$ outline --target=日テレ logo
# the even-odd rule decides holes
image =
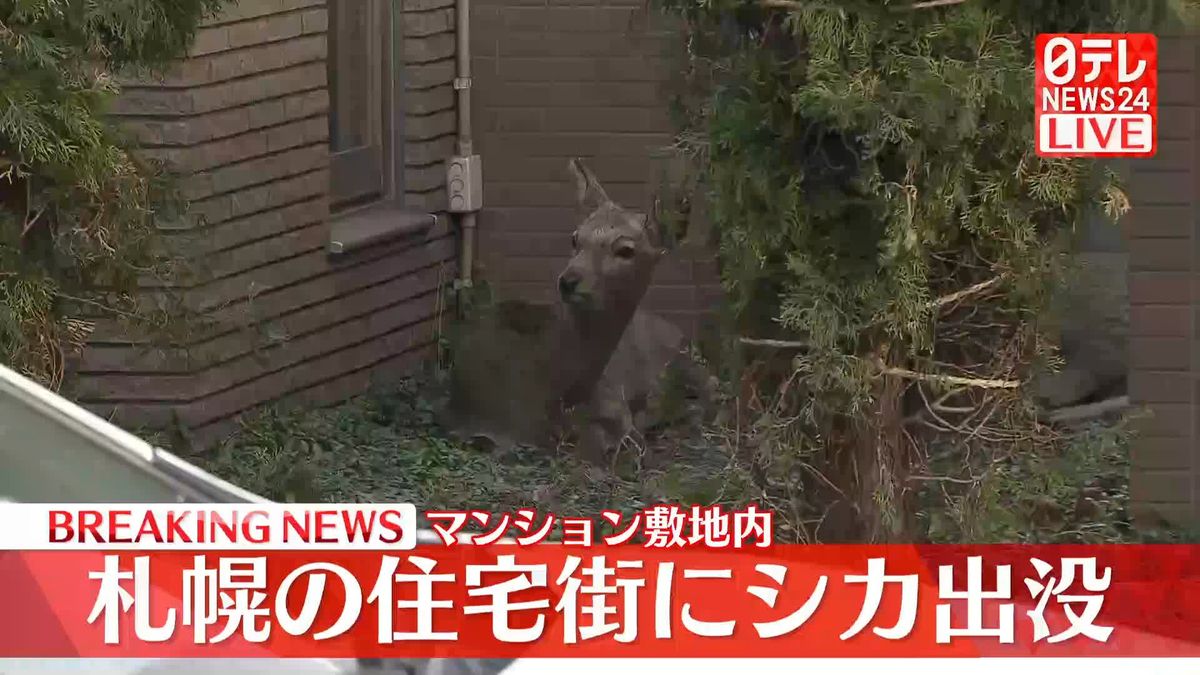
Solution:
[[[1045,157],[1147,157],[1155,155],[1157,140],[1157,38],[1152,34],[1041,34],[1036,41],[1035,111],[1036,147],[1039,155]]]

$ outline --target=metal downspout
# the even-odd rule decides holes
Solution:
[[[456,45],[457,76],[454,82],[457,98],[457,154],[459,158],[473,158],[471,119],[470,19],[470,0],[456,0],[455,10],[457,27]],[[481,205],[481,195],[475,197],[475,208],[467,207],[459,216],[461,243],[459,266],[459,290],[468,289],[472,286],[472,273],[475,259],[477,207]],[[478,158],[473,162],[468,161],[472,170],[477,173],[479,169]],[[481,182],[476,178],[477,183],[481,188]]]

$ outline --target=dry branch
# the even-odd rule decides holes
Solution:
[[[966,1],[964,0],[927,0],[927,1],[915,3],[911,6],[911,9],[921,9],[960,4]]]
[[[1119,396],[1098,402],[1054,410],[1049,415],[1049,420],[1058,423],[1068,423],[1091,420],[1102,417],[1105,415],[1127,409],[1131,406],[1129,396]]]
[[[987,389],[1013,389],[1021,386],[1021,381],[980,378],[973,378],[942,374],[928,373],[923,373],[902,368],[887,366],[881,363],[876,365],[881,374],[913,380]]]
[[[1013,389],[1021,387],[1021,382],[1016,380],[1008,380],[964,377],[960,376],[919,372],[901,368],[887,366],[877,361],[875,365],[881,374],[918,381],[934,382],[965,387],[992,389]],[[743,337],[738,340],[742,344],[780,349],[804,349],[810,347],[808,343],[797,341],[751,338]],[[963,293],[972,289],[966,289]]]
[[[772,339],[766,339],[742,337],[738,340],[742,344],[775,348],[782,349],[803,349],[809,347],[809,344],[804,342]]]
[[[759,4],[764,7],[786,9],[802,9],[811,4],[800,0],[760,0]],[[908,9],[915,10],[960,4],[966,0],[926,0],[903,7],[896,7],[896,9]]]
[[[938,298],[930,302],[930,307],[935,308],[941,308],[959,301],[967,297],[980,293],[997,285],[1007,278],[1007,273],[1005,273],[993,278],[973,285],[969,287]]]

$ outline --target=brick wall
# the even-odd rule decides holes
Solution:
[[[454,238],[446,229],[427,240],[402,240],[334,259],[325,254],[330,225],[326,62],[328,17],[325,0],[243,0],[201,29],[188,57],[161,80],[129,82],[115,112],[143,144],[145,153],[167,160],[183,174],[194,218],[169,236],[196,261],[200,276],[184,297],[205,322],[175,348],[158,348],[116,323],[101,323],[68,393],[85,405],[128,426],[161,427],[176,417],[203,442],[219,437],[239,414],[269,403],[325,404],[361,392],[374,375],[405,372],[427,355],[436,330],[437,290],[456,275]],[[645,207],[670,136],[664,89],[672,68],[666,56],[676,34],[643,20],[640,0],[615,3],[526,4],[526,0],[476,0],[473,21],[476,149],[484,156],[486,210],[480,219],[484,275],[512,292],[544,299],[567,255],[576,216],[565,162],[569,156],[587,156],[614,198],[632,207]],[[445,208],[443,160],[454,151],[454,0],[401,0],[405,206],[434,213]],[[692,329],[698,313],[716,298],[712,257],[683,251],[664,264],[646,304]]]
[[[372,376],[403,372],[425,357],[435,334],[439,284],[454,277],[455,245],[446,229],[433,237],[399,240],[333,259],[326,254],[330,223],[326,62],[327,11],[323,0],[244,0],[200,30],[190,55],[162,80],[129,84],[115,111],[145,146],[145,153],[166,159],[187,176],[183,186],[193,205],[193,220],[170,236],[197,261],[202,276],[185,294],[189,305],[203,313],[205,326],[174,349],[146,349],[143,340],[114,324],[102,324],[78,371],[73,396],[89,407],[129,425],[163,426],[175,415],[203,441],[218,437],[238,414],[268,403],[326,404],[362,392]],[[410,0],[404,7],[405,112],[404,141],[406,203],[409,207],[434,211],[445,207],[441,164],[453,133],[453,0]]]
[[[567,161],[570,156],[584,156],[613,198],[629,208],[644,209],[663,172],[668,170],[671,127],[667,113],[667,88],[675,68],[670,52],[678,45],[679,32],[646,12],[642,0],[473,0],[471,22],[473,113],[477,150],[483,156],[484,210],[480,217],[480,256],[484,277],[505,294],[546,301],[554,294],[554,281],[570,252],[570,233],[579,221]],[[694,330],[698,314],[714,304],[717,292],[712,256],[681,249],[663,263],[644,305]]]
[[[444,161],[453,154],[456,135],[456,99],[452,84],[455,74],[455,27],[454,0],[402,0],[403,50],[405,64],[404,125],[405,144],[404,148],[406,204],[413,208],[434,212],[444,210],[446,206]]]
[[[1197,196],[1200,179],[1198,168],[1196,79],[1200,74],[1197,68],[1197,46],[1194,39],[1164,38],[1160,41],[1159,149],[1156,158],[1130,163],[1130,193],[1135,207],[1128,218],[1130,317],[1130,394],[1133,401],[1148,408],[1152,415],[1142,423],[1132,450],[1131,496],[1139,523],[1154,526],[1161,518],[1175,523],[1196,523],[1200,518],[1200,463],[1198,457],[1197,407],[1200,403],[1197,378],[1197,319],[1199,295]]]

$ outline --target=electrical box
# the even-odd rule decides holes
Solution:
[[[481,159],[479,155],[451,157],[446,163],[448,210],[453,213],[461,213],[479,211],[482,207],[482,192]]]

